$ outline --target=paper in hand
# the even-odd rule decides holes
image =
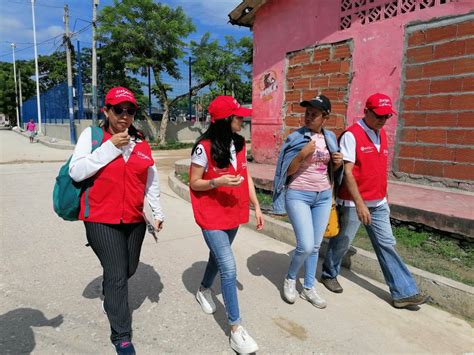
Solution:
[[[152,210],[146,198],[144,200],[143,215],[147,226],[147,230],[153,237],[156,243],[157,242],[158,242],[157,232],[155,225],[155,221]]]

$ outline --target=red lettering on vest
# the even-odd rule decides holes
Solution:
[[[346,130],[354,135],[356,143],[356,160],[352,172],[357,184],[360,193],[364,201],[383,199],[387,193],[387,179],[388,145],[386,135],[383,129],[380,130],[380,151],[378,151],[363,128],[357,122]],[[338,197],[345,200],[354,200],[344,182],[339,190]]]
[[[111,162],[97,172],[93,179],[93,185],[89,190],[88,200],[89,204],[89,214],[88,218],[84,218],[85,201],[85,193],[81,198],[81,207],[79,219],[89,222],[95,222],[113,224],[143,222],[143,206],[149,167],[154,165],[154,161],[151,154],[151,149],[146,141],[136,142],[134,149],[126,163],[122,155],[120,155]],[[104,130],[104,143],[111,138],[111,134]]]
[[[208,139],[200,142],[203,146],[208,160],[208,169],[204,173],[202,179],[207,180],[219,177],[226,174],[237,175],[241,175],[244,179],[238,187],[226,187],[222,186],[206,191],[195,191],[190,189],[191,200],[195,219],[197,224],[203,229],[208,230],[225,230],[237,227],[241,224],[247,223],[249,219],[249,190],[247,178],[247,173],[246,150],[245,143],[242,150],[237,153],[237,167],[235,170],[231,163],[227,168],[218,168],[211,157],[211,143]],[[191,177],[191,168],[189,176]]]

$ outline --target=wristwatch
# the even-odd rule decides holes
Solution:
[[[216,188],[217,186],[216,187],[215,179],[211,179],[210,181],[209,179],[209,184],[211,188]]]

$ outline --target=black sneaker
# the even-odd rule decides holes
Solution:
[[[343,288],[342,287],[337,280],[337,278],[321,278],[321,283],[330,291],[336,293],[341,293],[343,292]]]
[[[424,304],[430,300],[430,298],[431,297],[420,294],[416,294],[416,295],[405,298],[394,300],[393,301],[393,306],[396,308],[407,308]]]
[[[128,341],[121,341],[114,344],[116,350],[116,354],[119,355],[126,354],[131,355],[135,355],[136,353],[134,347],[132,343]]]

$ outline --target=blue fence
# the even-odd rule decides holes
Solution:
[[[68,122],[69,117],[68,114],[68,97],[67,82],[58,85],[40,94],[40,99],[42,122],[49,123],[61,123]],[[23,121],[26,122],[32,119],[36,122],[38,122],[37,104],[37,99],[35,95],[23,103]]]

